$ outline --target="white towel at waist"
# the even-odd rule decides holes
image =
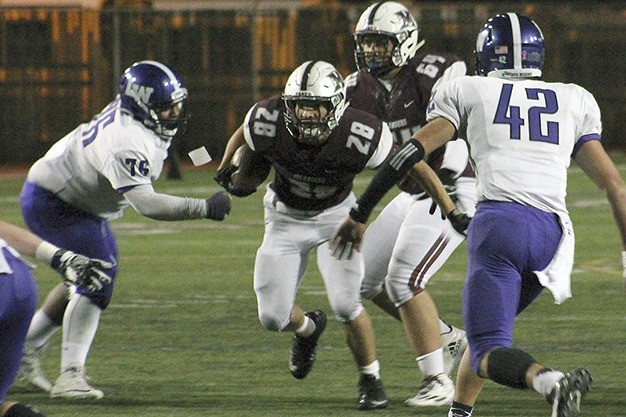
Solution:
[[[575,237],[572,222],[567,213],[558,213],[563,233],[555,254],[549,265],[543,271],[534,271],[542,285],[550,290],[554,298],[555,304],[560,304],[572,296],[571,291],[571,273],[573,268],[574,258]]]

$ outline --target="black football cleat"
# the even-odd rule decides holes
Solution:
[[[552,412],[551,417],[580,417],[580,403],[585,394],[590,391],[592,383],[592,378],[588,371],[584,369],[580,369],[565,374],[557,383],[556,386],[548,397],[548,401],[552,404]]]
[[[296,334],[293,338],[289,363],[289,368],[293,377],[297,379],[302,379],[306,377],[310,371],[316,358],[316,346],[319,339],[326,326],[327,319],[325,313],[319,310],[305,313],[305,315],[314,321],[316,328],[312,335],[307,337],[303,337]]]
[[[359,382],[359,396],[357,409],[362,410],[373,410],[386,408],[388,402],[381,380],[376,378],[374,375],[361,375]]]

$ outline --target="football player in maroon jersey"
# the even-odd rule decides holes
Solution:
[[[453,383],[449,376],[457,365],[467,345],[464,331],[449,325],[440,319],[434,301],[426,290],[426,284],[463,240],[464,236],[456,232],[450,223],[432,203],[431,198],[417,182],[407,176],[397,184],[402,192],[390,202],[368,228],[361,248],[365,264],[365,275],[361,289],[362,297],[371,300],[389,314],[402,322],[423,378],[418,394],[405,402],[411,406],[434,406],[450,404],[454,391]],[[396,2],[387,1],[374,3],[362,13],[355,30],[355,57],[358,71],[346,78],[347,96],[350,106],[373,114],[388,123],[396,146],[402,146],[426,121],[426,110],[431,92],[438,83],[466,74],[466,64],[455,55],[448,53],[417,53],[423,41],[419,42],[417,22],[405,6]],[[468,158],[467,147],[463,141],[455,141],[435,151],[427,162],[438,174],[462,211],[472,216],[475,196],[475,180]]]
[[[304,311],[296,302],[297,291],[302,281],[310,253],[316,250],[319,269],[324,281],[330,305],[337,320],[345,324],[348,342],[361,374],[358,409],[385,408],[387,400],[381,381],[373,331],[369,316],[361,303],[359,292],[364,262],[359,254],[346,261],[334,258],[328,247],[328,241],[355,201],[352,186],[355,175],[367,168],[375,168],[383,162],[392,149],[391,134],[386,124],[370,114],[346,107],[343,78],[332,65],[322,61],[308,61],[298,67],[289,78],[282,96],[275,96],[256,103],[249,111],[242,126],[231,138],[216,178],[232,194],[242,196],[252,193],[256,187],[240,187],[245,173],[235,171],[230,163],[231,150],[241,148],[270,162],[275,172],[264,197],[265,221],[265,236],[257,254],[254,272],[254,288],[257,296],[259,320],[266,329],[274,331],[294,331],[294,335],[289,363],[291,374],[298,379],[306,377],[314,363],[317,343],[326,325],[326,316],[322,310]]]
[[[344,323],[349,347],[360,371],[358,409],[365,410],[385,408],[387,400],[380,378],[380,367],[377,357],[374,334],[369,316],[361,303],[360,286],[363,274],[363,260],[361,254],[355,253],[348,259],[337,259],[329,249],[329,241],[356,200],[352,190],[354,177],[364,170],[377,168],[392,152],[392,136],[387,124],[370,114],[347,106],[343,79],[333,65],[322,61],[306,61],[289,76],[282,96],[275,96],[256,103],[246,115],[243,125],[231,136],[215,179],[234,195],[243,196],[253,193],[261,177],[254,178],[251,183],[245,181],[246,173],[245,161],[265,159],[274,167],[274,175],[264,195],[265,235],[257,254],[254,272],[254,288],[257,296],[259,320],[266,329],[274,331],[294,331],[294,335],[289,365],[292,375],[299,380],[306,377],[314,363],[317,343],[326,325],[326,315],[320,310],[304,311],[296,302],[297,291],[302,281],[311,252],[316,251],[318,267],[324,281],[330,306],[336,319]],[[241,167],[231,163],[231,158],[243,144],[244,148],[240,157]],[[254,153],[254,158],[247,157],[245,153]],[[443,197],[453,204],[446,193]]]

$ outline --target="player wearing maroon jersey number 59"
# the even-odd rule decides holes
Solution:
[[[398,184],[401,191],[369,226],[363,239],[362,251],[365,264],[365,274],[361,289],[362,298],[370,299],[383,310],[403,323],[404,330],[423,378],[417,394],[405,402],[411,406],[434,406],[448,404],[452,399],[454,388],[450,377],[467,345],[464,331],[449,325],[438,317],[436,305],[426,289],[427,284],[461,243],[464,238],[432,203],[431,199],[419,184],[407,175]],[[399,148],[426,123],[426,110],[431,92],[440,82],[466,74],[466,65],[456,55],[443,52],[422,52],[417,50],[424,41],[419,42],[417,22],[407,8],[400,3],[388,1],[375,3],[365,10],[358,21],[354,35],[356,48],[355,55],[358,71],[346,78],[347,96],[350,106],[373,114],[388,123],[396,144]],[[471,216],[473,212],[476,184],[465,143],[459,140],[442,147],[429,156],[428,163],[438,174],[462,210]]]

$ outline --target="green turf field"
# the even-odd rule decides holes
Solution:
[[[15,394],[12,398],[35,405],[51,416],[108,416],[158,417],[169,416],[278,417],[297,416],[356,416],[365,413],[355,410],[358,375],[345,342],[341,324],[332,320],[320,341],[318,359],[310,375],[300,382],[292,378],[287,367],[291,335],[265,331],[258,322],[252,280],[254,257],[263,235],[262,190],[247,199],[235,199],[232,213],[224,223],[210,221],[160,222],[140,217],[130,207],[123,218],[113,222],[121,252],[120,271],[112,304],[104,313],[87,365],[92,384],[106,393],[99,401],[74,403],[52,400],[42,394]],[[573,298],[557,307],[548,292],[519,317],[515,332],[516,344],[532,353],[542,363],[563,370],[586,366],[596,381],[583,406],[582,416],[613,417],[626,416],[626,327],[625,290],[620,262],[621,243],[605,196],[572,164],[568,201],[577,236],[575,271],[573,277]],[[446,416],[447,408],[406,408],[402,401],[416,394],[421,377],[399,324],[366,302],[374,324],[383,378],[390,401],[389,409],[370,413],[379,416]],[[532,391],[515,391],[489,382],[475,407],[475,417],[548,417],[551,411],[545,400]],[[460,298],[465,266],[465,246],[461,246],[428,286],[445,320],[461,327]],[[183,181],[159,180],[157,190],[182,196],[205,197],[218,189],[211,168],[185,168]],[[297,299],[304,309],[320,308],[330,313],[322,282],[313,259]],[[0,177],[0,218],[22,225],[17,199],[23,175]],[[51,380],[57,377],[60,359],[60,334],[56,334],[43,364]],[[53,272],[42,264],[36,271],[42,297],[59,281]],[[622,173],[626,176],[626,156],[613,155]],[[357,190],[361,190],[370,177],[364,176],[357,180]]]

